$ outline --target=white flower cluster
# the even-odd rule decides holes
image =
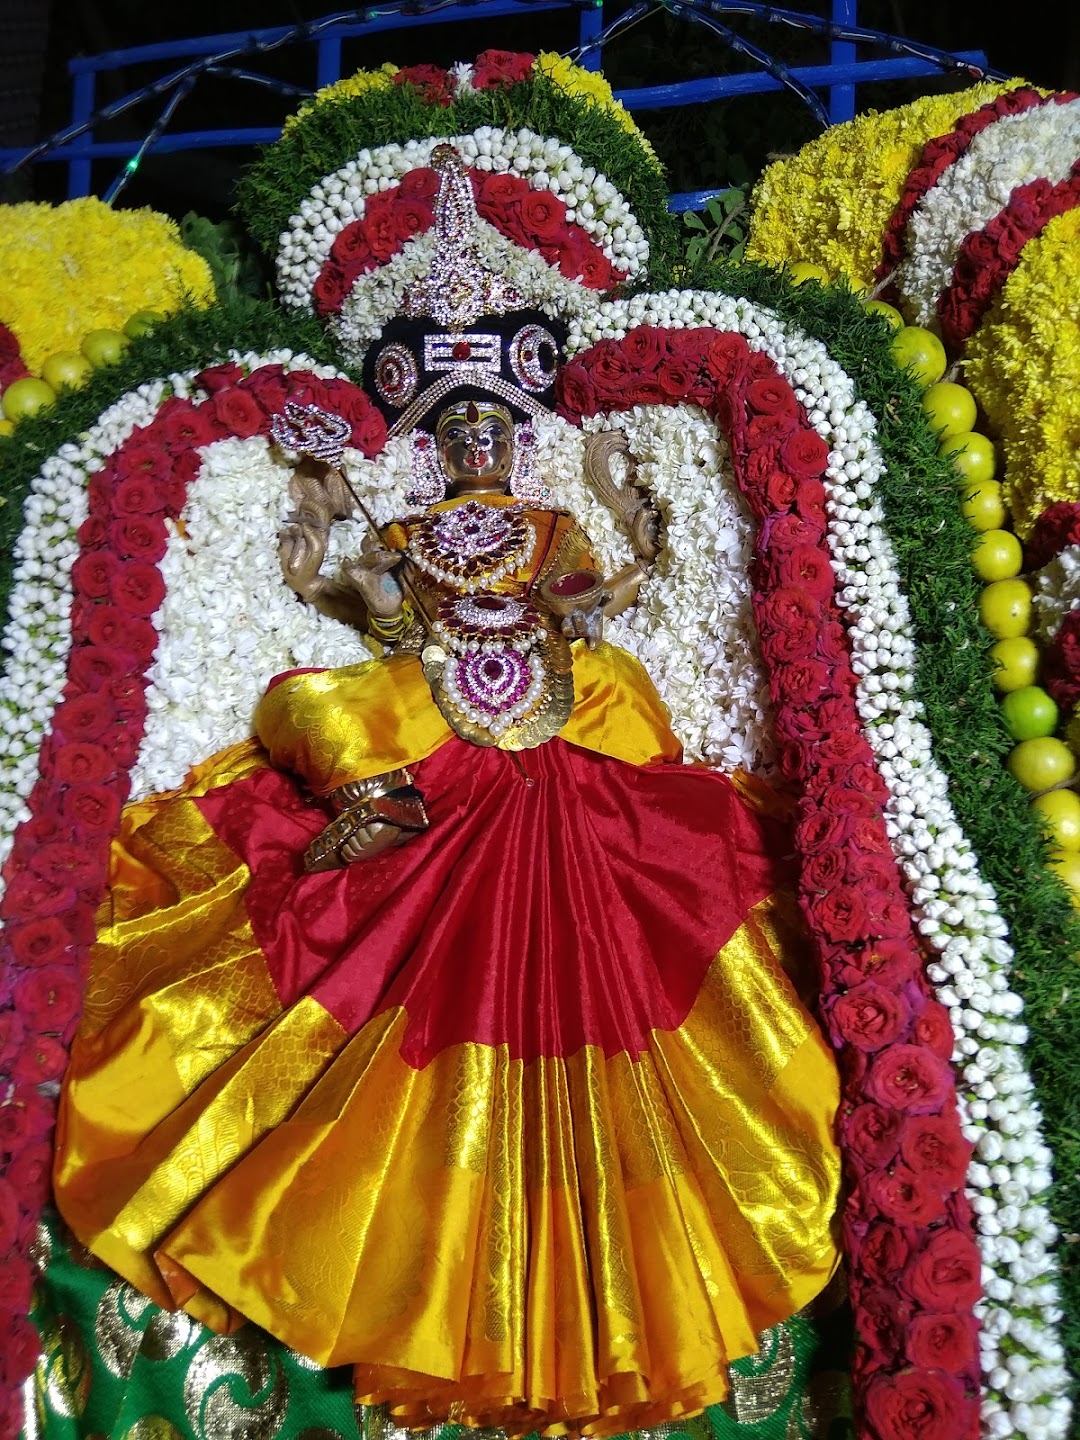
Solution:
[[[647,669],[671,715],[672,726],[688,761],[704,761],[728,772],[739,769],[767,774],[775,762],[768,691],[758,652],[747,574],[754,529],[733,478],[727,447],[714,422],[695,406],[646,406],[585,422],[587,431],[620,429],[626,435],[638,485],[656,501],[662,514],[662,551],[633,608],[606,624],[605,637],[635,655]],[[568,423],[553,417],[532,422],[537,436],[539,468],[552,490],[553,503],[574,513],[590,537],[604,572],[611,575],[634,556],[608,509],[589,488],[583,475],[584,436]]]
[[[965,1134],[977,1145],[967,1178],[984,1262],[985,1297],[979,1308],[984,1375],[983,1418],[987,1436],[1056,1440],[1069,1434],[1068,1378],[1056,1329],[1061,1316],[1052,1246],[1057,1237],[1046,1203],[1052,1157],[1041,1136],[1041,1115],[1023,1055],[1022,999],[1008,986],[1012,955],[992,888],[979,874],[977,859],[953,814],[945,776],[935,761],[921,704],[911,697],[915,657],[909,614],[874,486],[883,471],[874,418],[855,397],[853,383],[821,344],[767,310],[724,296],[675,291],[602,305],[593,333],[571,330],[569,348],[575,353],[602,338],[618,338],[635,325],[709,326],[742,332],[752,349],[768,353],[796,390],[812,425],[831,447],[827,479],[829,542],[860,681],[858,702],[866,733],[889,791],[886,813],[890,837],[918,918],[919,929],[939,955],[927,972],[953,1021]]]
[[[315,185],[280,237],[276,261],[277,286],[284,302],[312,312],[312,290],[339,233],[364,215],[369,196],[393,188],[409,170],[428,166],[434,146],[448,142],[457,148],[468,166],[495,173],[513,173],[528,180],[532,189],[550,191],[567,204],[567,220],[579,224],[614,265],[634,279],[649,260],[649,245],[626,200],[605,176],[583,162],[569,146],[524,128],[516,130],[485,126],[470,134],[450,138],[432,137],[362,150],[357,157]]]
[[[1066,614],[1080,607],[1080,545],[1071,545],[1064,548],[1033,576],[1033,592],[1034,630],[1043,644],[1049,644],[1056,636]]]
[[[10,853],[15,827],[30,815],[25,802],[38,775],[38,751],[65,683],[67,659],[70,648],[71,568],[78,554],[77,529],[86,516],[86,487],[90,475],[102,468],[105,458],[126,441],[136,427],[149,423],[167,393],[186,389],[186,378],[177,376],[142,385],[111,405],[87,432],[48,458],[30,485],[24,510],[24,526],[15,545],[13,581],[9,599],[9,616],[0,645],[7,663],[0,679],[0,864]]]
[[[976,135],[968,149],[946,170],[936,184],[924,195],[908,222],[906,241],[907,258],[899,265],[895,280],[914,322],[925,327],[937,322],[937,298],[950,284],[960,248],[967,235],[981,230],[1008,204],[1013,190],[1042,177],[1055,184],[1068,178],[1080,152],[1080,99],[1061,104],[1047,103],[1016,114],[1003,116]]]
[[[436,249],[433,231],[409,240],[401,251],[354,286],[340,311],[328,320],[328,328],[345,360],[356,366],[361,365],[368,346],[380,335],[390,319],[401,313],[406,290],[429,273]],[[535,252],[528,251],[502,236],[492,225],[478,220],[474,234],[477,253],[484,270],[504,276],[520,292],[528,306],[541,310],[553,319],[593,311],[599,303],[599,294],[564,276]]]

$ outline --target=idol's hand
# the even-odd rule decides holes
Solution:
[[[589,649],[596,649],[603,637],[604,611],[600,604],[588,610],[574,610],[560,621],[562,632],[569,640],[584,639]]]
[[[359,593],[371,614],[382,620],[396,619],[401,613],[405,599],[402,585],[392,572],[402,559],[401,553],[378,547],[363,552],[357,559],[344,562],[342,566],[342,581]]]
[[[313,599],[324,586],[325,582],[319,572],[325,557],[328,538],[328,526],[305,520],[298,520],[283,527],[278,536],[279,557],[284,578],[290,588],[304,599]]]

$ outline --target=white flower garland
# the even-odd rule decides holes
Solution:
[[[937,322],[937,296],[949,286],[960,248],[967,235],[982,229],[1007,205],[1014,189],[1042,177],[1055,184],[1066,179],[1080,154],[1080,99],[1060,104],[1050,102],[1016,114],[1003,116],[975,136],[966,152],[945,170],[939,181],[925,194],[908,222],[906,241],[907,258],[899,265],[895,280],[915,323],[925,326]]]
[[[277,286],[284,303],[313,311],[312,290],[339,232],[365,214],[368,196],[394,187],[409,170],[427,166],[436,144],[453,144],[471,167],[497,173],[513,172],[527,179],[534,190],[548,190],[567,204],[567,220],[580,225],[614,265],[634,279],[648,262],[649,245],[625,198],[605,176],[583,162],[571,147],[523,128],[518,130],[484,126],[469,134],[447,139],[432,137],[367,149],[315,185],[280,237],[276,261]]]
[[[1056,636],[1063,620],[1070,611],[1080,608],[1080,544],[1065,547],[1032,577],[1034,583],[1032,596],[1035,625],[1035,632],[1044,645],[1049,644]]]
[[[955,818],[920,703],[910,697],[916,656],[908,609],[874,489],[883,469],[873,415],[855,396],[853,383],[820,343],[761,306],[715,294],[673,291],[604,304],[591,332],[572,325],[569,346],[574,354],[602,338],[618,339],[637,324],[682,327],[706,325],[738,332],[779,366],[807,409],[810,422],[831,447],[827,484],[830,546],[853,645],[860,714],[890,796],[885,809],[890,836],[924,934],[941,956],[927,971],[953,1021],[966,1135],[977,1145],[968,1176],[968,1193],[977,1216],[987,1298],[979,1307],[985,1388],[982,1410],[986,1432],[993,1437],[1056,1440],[1069,1434],[1068,1377],[1056,1328],[1061,1317],[1052,1245],[1058,1236],[1046,1206],[1052,1156],[1041,1137],[1041,1115],[1021,1048],[1027,1038],[1020,997],[1008,987],[1012,956],[992,888],[979,875],[976,857]]]
[[[390,319],[401,313],[406,290],[429,273],[434,258],[435,236],[432,231],[407,241],[403,248],[385,264],[359,278],[338,313],[328,318],[327,327],[344,357],[353,365],[360,366],[369,345],[380,335]],[[526,250],[501,235],[494,227],[480,219],[474,231],[477,253],[485,269],[505,276],[516,287],[530,307],[542,310],[552,319],[588,313],[599,305],[599,294],[564,276],[537,253]]]

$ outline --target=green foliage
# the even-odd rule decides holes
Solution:
[[[703,214],[688,211],[683,213],[683,222],[690,235],[684,238],[684,256],[686,264],[692,267],[722,259],[734,261],[741,259],[746,245],[750,214],[749,210],[750,184],[733,186],[708,200]]]
[[[146,381],[216,363],[234,349],[262,352],[285,346],[301,351],[324,363],[337,363],[317,322],[285,314],[274,304],[242,297],[204,309],[188,308],[162,322],[130,344],[117,364],[96,369],[83,388],[61,391],[52,407],[20,421],[11,436],[0,438],[0,632],[6,623],[8,598],[14,564],[13,549],[23,522],[23,505],[28,487],[46,459],[90,427],[111,404]]]
[[[242,296],[265,299],[270,293],[268,277],[256,253],[252,248],[242,227],[233,220],[224,220],[216,223],[192,211],[185,214],[180,223],[181,238],[186,246],[202,256],[209,265],[219,301],[232,301]]]

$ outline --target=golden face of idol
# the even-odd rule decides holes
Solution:
[[[436,443],[441,466],[453,494],[499,491],[505,490],[513,469],[514,451],[514,429],[510,412],[503,407],[469,400],[453,405],[442,413],[436,426]]]

